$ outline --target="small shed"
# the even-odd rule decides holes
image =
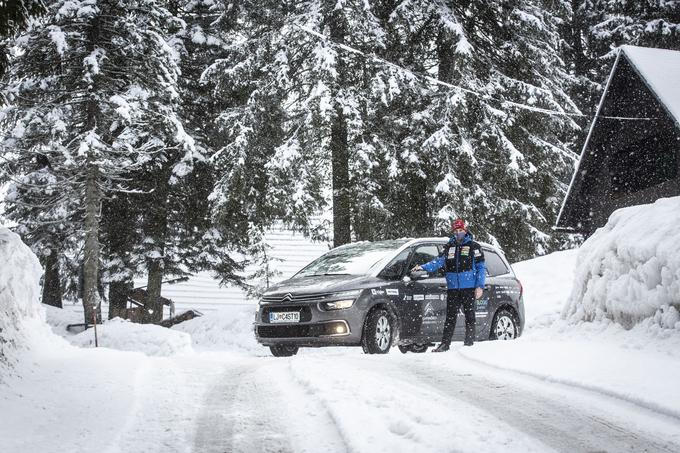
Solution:
[[[680,52],[662,49],[622,46],[619,51],[586,140],[576,169],[556,223],[556,230],[590,235],[599,227],[603,226],[612,212],[619,208],[653,202],[659,198],[680,195]]]

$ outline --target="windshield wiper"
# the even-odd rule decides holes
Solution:
[[[311,276],[328,276],[345,275],[352,275],[348,273],[321,273],[319,274],[311,274]]]

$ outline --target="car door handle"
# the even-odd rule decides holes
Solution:
[[[439,287],[438,285],[439,289],[447,289],[447,285],[439,285]]]

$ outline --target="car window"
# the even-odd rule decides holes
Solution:
[[[492,277],[506,274],[510,272],[510,271],[502,259],[495,252],[488,250],[484,250],[485,261],[486,263],[487,275]]]
[[[295,277],[304,277],[308,276],[340,274],[349,275],[362,275],[367,273],[372,267],[398,250],[407,240],[396,240],[372,242],[361,242],[344,245],[331,250],[308,265],[295,275]]]
[[[439,256],[440,251],[438,245],[421,245],[416,248],[409,265],[407,269],[411,269],[416,266],[425,264],[435,259]],[[437,275],[443,275],[443,271],[441,268],[437,273]]]
[[[381,272],[379,276],[383,278],[390,279],[399,279],[405,272],[412,249],[409,248],[403,251],[388,264]]]

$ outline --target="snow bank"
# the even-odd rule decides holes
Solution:
[[[563,317],[571,322],[611,320],[628,329],[644,321],[665,328],[680,330],[680,219],[680,196],[658,200],[654,204],[637,206],[617,210],[611,215],[607,224],[601,228],[582,245],[578,256],[574,286],[568,302],[563,311]]]
[[[526,261],[515,263],[511,266],[523,286],[523,296],[526,316],[525,329],[526,333],[536,328],[548,326],[558,319],[567,301],[573,284],[576,261],[578,249],[557,252]]]
[[[236,305],[224,307],[218,311],[178,324],[172,329],[190,334],[193,342],[193,346],[198,350],[208,350],[212,351],[225,350],[239,352],[262,352],[266,350],[256,342],[253,330],[253,325],[255,313],[254,305]]]
[[[64,308],[59,308],[47,305],[42,305],[43,308],[46,314],[46,321],[53,333],[62,337],[68,337],[74,335],[74,334],[66,329],[69,324],[76,324],[83,323],[83,318],[82,305],[78,304],[78,306],[68,302],[63,303]]]
[[[505,371],[512,371],[550,382],[564,384],[599,393],[675,417],[680,417],[680,394],[675,383],[680,372],[680,325],[675,319],[680,278],[680,198],[660,200],[655,204],[624,209],[615,212],[605,227],[599,230],[576,251],[565,251],[514,264],[513,268],[523,284],[527,321],[523,336],[512,342],[479,342],[472,348],[459,349],[459,354],[468,359]]]
[[[17,359],[17,353],[21,350],[30,348],[51,335],[47,326],[44,322],[44,313],[39,302],[40,292],[39,281],[42,274],[42,269],[38,260],[31,250],[22,242],[18,235],[3,227],[0,228],[0,367],[13,364]]]
[[[190,336],[185,333],[150,324],[137,324],[119,318],[115,318],[97,327],[99,346],[124,351],[138,351],[150,356],[168,356],[180,353],[192,352]],[[94,347],[94,333],[92,328],[66,339],[78,347]]]

